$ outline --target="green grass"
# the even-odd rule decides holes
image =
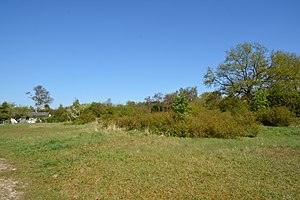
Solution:
[[[5,172],[0,175],[20,180],[25,186],[23,190],[25,199],[300,199],[299,193],[300,189],[300,130],[296,128],[279,128],[263,127],[258,137],[254,138],[228,139],[200,138],[178,138],[153,135],[146,135],[140,132],[127,132],[120,130],[104,130],[92,124],[79,126],[56,124],[35,124],[31,125],[0,125],[0,157],[5,158],[16,167],[17,171]]]

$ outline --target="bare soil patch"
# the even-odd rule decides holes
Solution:
[[[17,191],[16,188],[18,187],[19,183],[19,182],[10,178],[2,177],[0,177],[0,200],[16,200],[21,199],[22,193],[22,192]],[[1,176],[1,172],[8,171],[16,170],[12,165],[8,164],[6,160],[2,158],[0,158],[0,174]]]

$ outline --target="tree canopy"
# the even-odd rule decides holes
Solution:
[[[30,96],[28,97],[31,98],[35,103],[36,111],[37,111],[43,106],[48,106],[52,103],[54,99],[52,98],[51,97],[49,91],[46,90],[43,86],[39,85],[33,88],[34,92],[34,95],[30,92],[25,93]]]
[[[250,102],[255,95],[255,92],[262,88],[266,88],[271,91],[280,90],[293,91],[299,94],[300,84],[300,58],[295,54],[287,53],[279,51],[270,51],[265,47],[257,43],[242,43],[244,44],[239,44],[228,51],[226,53],[225,61],[219,65],[214,71],[210,66],[204,78],[206,86],[214,86],[223,94],[230,96],[237,96]]]
[[[248,100],[252,99],[253,92],[256,88],[260,87],[266,83],[268,79],[268,75],[267,71],[270,66],[268,58],[268,52],[267,48],[259,44],[255,43],[243,43],[245,44],[240,44],[226,52],[226,57],[224,62],[217,67],[216,72],[211,68],[209,68],[205,76],[205,84],[209,86],[214,85],[220,91],[224,94],[231,96],[239,96]]]

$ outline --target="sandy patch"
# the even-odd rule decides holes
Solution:
[[[0,200],[16,200],[21,199],[22,194],[23,193],[16,190],[16,189],[18,186],[19,182],[9,178],[1,177],[0,178]],[[0,173],[2,172],[16,170],[12,165],[8,164],[6,160],[2,158],[0,158]]]

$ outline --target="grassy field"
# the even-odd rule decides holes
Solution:
[[[0,173],[0,177],[11,178],[20,182],[18,189],[22,191],[24,199],[179,199],[300,199],[300,129],[294,128],[279,128],[263,127],[258,137],[254,138],[228,139],[198,138],[178,138],[153,135],[146,135],[140,132],[127,132],[120,130],[104,130],[92,124],[88,125],[78,126],[55,124],[34,124],[30,125],[0,125],[0,158],[5,158],[8,162],[16,167],[15,171],[4,172]]]

